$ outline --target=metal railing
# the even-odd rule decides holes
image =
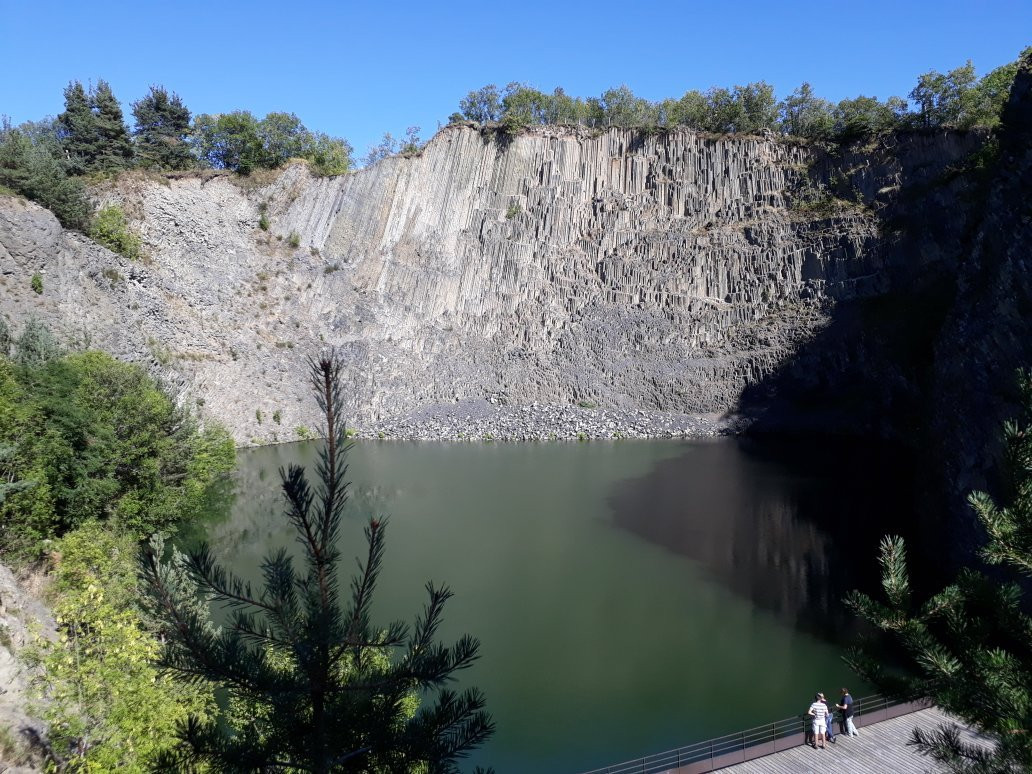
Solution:
[[[781,719],[771,723],[678,748],[590,771],[582,774],[656,774],[682,769],[684,774],[699,774],[767,755],[802,744],[812,717],[804,714]],[[924,703],[890,699],[879,695],[854,700],[854,719],[867,725],[921,709],[928,705]]]

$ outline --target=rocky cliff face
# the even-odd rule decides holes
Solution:
[[[300,363],[322,346],[340,346],[351,360],[349,383],[356,425],[369,432],[424,407],[478,398],[509,405],[593,403],[605,408],[696,413],[733,411],[750,388],[761,405],[774,377],[835,322],[836,310],[891,295],[929,272],[952,272],[958,259],[949,239],[966,226],[962,215],[945,219],[935,240],[916,236],[892,220],[921,200],[954,202],[965,183],[948,175],[985,139],[971,134],[909,135],[839,155],[770,137],[712,137],[684,130],[655,135],[617,128],[598,135],[561,128],[539,128],[507,141],[458,125],[441,131],[418,157],[393,157],[352,175],[316,180],[298,165],[263,183],[220,175],[124,178],[98,195],[122,203],[142,237],[150,259],[133,264],[60,227],[47,211],[16,199],[0,198],[0,311],[15,325],[36,315],[71,340],[86,340],[123,358],[145,363],[205,413],[226,423],[240,441],[292,440],[312,417]],[[827,386],[856,347],[827,347],[807,376]],[[42,295],[29,289],[35,271],[45,280]],[[258,228],[263,212],[272,228]]]
[[[1032,148],[1032,52],[1024,57],[1015,81],[999,135],[998,160],[979,197],[972,205],[975,228],[957,272],[956,301],[950,308],[936,342],[932,387],[931,436],[936,457],[944,461],[943,484],[952,502],[963,499],[971,490],[999,490],[999,435],[1003,422],[1016,416],[1022,405],[1015,378],[1016,369],[1032,370]],[[980,539],[966,509],[960,509],[948,528],[967,545]]]

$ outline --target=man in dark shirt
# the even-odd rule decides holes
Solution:
[[[835,706],[842,711],[842,733],[846,733],[851,737],[859,735],[853,721],[853,700],[847,688],[841,688],[842,697],[839,704]]]

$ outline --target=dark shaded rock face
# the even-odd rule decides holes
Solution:
[[[203,413],[227,424],[240,442],[291,441],[313,424],[300,368],[305,356],[326,345],[339,346],[351,360],[348,385],[355,422],[362,431],[420,434],[418,417],[442,417],[443,406],[488,401],[501,412],[532,406],[575,408],[581,403],[612,412],[605,422],[584,421],[592,435],[627,432],[609,417],[641,417],[643,411],[694,414],[748,413],[760,429],[806,428],[902,438],[948,462],[957,493],[984,480],[1000,418],[1012,409],[1009,372],[1029,360],[1023,326],[1028,308],[1029,75],[1023,70],[998,141],[1000,166],[979,172],[987,136],[962,132],[911,133],[835,151],[766,137],[714,137],[683,130],[649,135],[619,128],[597,134],[560,127],[540,127],[503,144],[464,125],[444,128],[417,157],[393,157],[352,175],[318,179],[297,165],[262,183],[217,175],[155,178],[129,175],[96,195],[123,204],[150,257],[133,264],[60,227],[47,211],[17,200],[0,197],[0,311],[15,327],[34,314],[65,336],[146,364]],[[522,438],[512,412],[476,433]],[[582,432],[564,410],[534,413],[565,418],[559,436]],[[29,288],[36,271],[45,279],[42,295]],[[463,431],[449,413],[448,437]]]
[[[974,204],[978,226],[957,274],[957,293],[935,346],[931,439],[937,443],[935,456],[944,461],[943,484],[954,501],[974,489],[998,489],[999,435],[1003,422],[1018,411],[1014,371],[1032,368],[1032,129],[1032,54],[1025,57],[1015,82],[999,136],[999,160],[984,197]],[[960,511],[950,529],[969,543],[977,539],[971,520]]]
[[[793,430],[809,427],[899,438],[912,448],[924,467],[926,525],[948,537],[945,549],[957,555],[967,554],[982,540],[965,498],[973,490],[1001,491],[1000,438],[1003,422],[1019,410],[1015,372],[1032,367],[1032,59],[1025,57],[1000,127],[981,149],[933,183],[916,168],[892,204],[881,211],[889,290],[835,306],[829,323],[775,373],[744,390],[742,405],[761,416],[754,429]]]

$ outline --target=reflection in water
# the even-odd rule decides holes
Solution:
[[[763,609],[774,612],[789,625],[841,640],[856,621],[841,600],[850,589],[874,590],[878,582],[876,559],[879,539],[886,533],[904,534],[912,548],[920,546],[912,525],[914,499],[913,476],[903,455],[890,448],[839,441],[757,441],[747,439],[688,446],[682,455],[660,462],[645,476],[619,483],[609,498],[617,526],[703,564],[710,576]]]
[[[352,557],[365,552],[361,529],[369,514],[390,516],[384,570],[375,597],[374,621],[411,620],[423,603],[426,580],[446,583],[456,592],[445,613],[443,641],[468,632],[482,640],[482,659],[462,679],[484,690],[499,732],[472,761],[505,772],[565,772],[589,769],[737,730],[805,710],[814,691],[852,680],[830,636],[841,634],[842,610],[833,600],[873,572],[878,532],[866,509],[885,508],[887,472],[847,450],[772,447],[726,439],[710,442],[611,442],[536,444],[359,443],[351,454],[352,497],[341,535],[342,578],[353,568]],[[293,463],[314,467],[317,443],[258,449],[241,454],[232,514],[209,525],[206,536],[229,566],[252,582],[259,579],[261,558],[280,548],[298,548],[284,514],[275,469]]]

